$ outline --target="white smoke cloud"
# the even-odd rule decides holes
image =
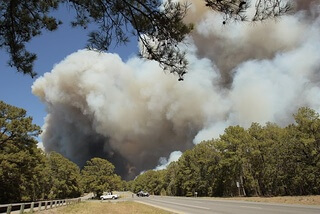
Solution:
[[[42,142],[38,142],[37,147],[38,148],[44,151],[45,151],[45,149]]]
[[[171,153],[168,159],[165,157],[161,157],[159,160],[160,165],[159,165],[154,169],[157,170],[161,170],[166,169],[169,164],[173,162],[178,161],[179,158],[181,157],[182,153],[181,151],[175,151]]]
[[[219,122],[213,123],[208,127],[204,127],[203,129],[198,132],[193,141],[194,144],[198,144],[206,140],[217,139],[224,131],[230,124],[226,120],[225,122],[224,120]]]
[[[37,80],[33,86],[33,93],[40,97],[43,102],[48,106],[48,114],[42,137],[45,147],[48,151],[53,150],[58,150],[80,164],[93,155],[106,157],[121,165],[128,171],[132,170],[136,173],[146,168],[153,168],[160,157],[167,156],[174,150],[184,150],[192,147],[192,140],[195,134],[201,129],[208,118],[220,118],[224,110],[222,98],[213,84],[219,77],[215,73],[209,60],[203,59],[198,59],[194,56],[190,56],[191,67],[198,70],[190,71],[190,75],[183,83],[177,84],[176,76],[165,74],[155,62],[146,62],[138,58],[133,58],[125,63],[116,55],[83,50],[69,56],[62,62],[55,66],[53,70]],[[222,103],[211,109],[213,103]],[[200,78],[207,74],[207,78]],[[209,95],[207,90],[212,91]],[[199,69],[194,64],[199,65]]]
[[[320,19],[301,10],[276,21],[268,21],[252,25],[233,23],[223,27],[221,16],[210,11],[197,1],[193,1],[192,7],[186,20],[194,22],[196,27],[195,32],[188,38],[186,50],[190,66],[184,82],[178,82],[176,76],[163,72],[156,62],[145,61],[134,57],[124,63],[118,55],[84,50],[72,54],[55,66],[51,72],[36,80],[32,88],[33,92],[46,104],[48,111],[43,133],[41,137],[47,151],[56,150],[81,165],[90,158],[96,156],[106,158],[115,164],[118,172],[128,178],[132,178],[140,172],[157,166],[160,157],[167,157],[174,151],[183,151],[204,140],[216,138],[230,125],[241,125],[247,128],[253,122],[265,123],[269,121],[284,125],[292,122],[292,115],[300,106],[309,106],[318,111],[320,110],[320,80],[319,76],[320,66]],[[162,165],[168,163],[162,158]]]

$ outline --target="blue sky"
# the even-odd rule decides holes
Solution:
[[[70,21],[73,17],[63,5],[54,15],[59,19],[63,21],[63,25],[60,26],[59,29],[53,32],[44,32],[42,35],[35,38],[27,45],[28,50],[37,54],[38,59],[35,63],[35,70],[39,75],[33,79],[29,76],[17,72],[15,68],[12,68],[7,65],[8,57],[7,53],[3,50],[0,50],[0,56],[1,60],[0,67],[0,100],[12,105],[26,109],[28,115],[33,117],[33,122],[38,125],[42,126],[44,123],[44,118],[46,115],[45,105],[35,96],[31,93],[31,86],[35,80],[46,72],[50,72],[55,64],[58,63],[70,54],[84,48],[87,42],[87,34],[90,32],[79,28],[70,28]],[[132,38],[130,43],[125,46],[117,46],[111,45],[109,52],[118,53],[123,60],[125,61],[131,56],[137,53],[138,51],[136,38]]]

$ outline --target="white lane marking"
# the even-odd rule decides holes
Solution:
[[[241,206],[239,207],[246,208],[259,209],[263,209],[261,207],[247,206]]]
[[[151,199],[149,200],[163,203],[167,203],[177,205],[188,207],[200,209],[210,210],[210,208],[197,206],[185,204],[177,203],[173,202],[163,201]]]
[[[204,204],[206,202],[193,201],[193,203]]]
[[[164,210],[177,214],[186,214],[183,212],[181,212],[177,210],[171,209],[166,207],[160,206],[153,204],[149,203],[136,200],[133,202],[136,202],[151,206]]]

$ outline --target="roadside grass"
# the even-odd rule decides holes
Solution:
[[[242,197],[222,198],[213,198],[216,199],[237,200],[247,201],[258,202],[277,203],[292,204],[311,205],[320,205],[320,195],[316,195],[314,196],[289,196],[269,197]]]
[[[104,203],[96,202],[81,202],[81,203],[55,209],[43,211],[40,212],[43,214],[93,214],[91,213],[98,214],[103,214],[107,213],[118,214],[128,213],[129,214],[136,214],[140,213],[149,214],[168,214],[172,213],[170,212],[139,203],[126,201],[128,202],[115,202],[117,203],[109,202],[102,202]]]
[[[114,191],[114,194],[116,194],[121,198],[132,198],[132,194],[134,193],[128,191],[124,192],[122,192]]]

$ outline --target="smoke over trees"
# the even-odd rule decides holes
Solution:
[[[246,129],[240,126],[230,126],[226,128],[224,133],[218,138],[201,142],[193,148],[184,152],[178,160],[169,164],[166,169],[157,171],[149,170],[140,175],[136,179],[125,184],[118,175],[114,174],[115,167],[108,161],[100,158],[93,158],[87,161],[81,172],[78,166],[59,154],[52,152],[46,155],[36,147],[36,142],[33,138],[40,127],[32,125],[31,117],[25,117],[25,110],[0,102],[0,129],[3,134],[0,139],[0,199],[0,203],[9,203],[34,200],[76,197],[80,196],[83,190],[92,191],[99,195],[104,191],[127,189],[127,185],[134,192],[145,190],[157,195],[193,196],[196,191],[198,196],[235,196],[239,194],[236,182],[239,182],[241,195],[251,196],[304,195],[319,194],[320,186],[320,149],[320,120],[319,113],[307,107],[300,108],[294,115],[294,123],[282,128],[276,124],[268,123],[264,126],[253,122],[250,127]],[[9,136],[21,136],[16,138],[6,138]]]
[[[189,46],[179,45],[180,49],[185,51],[189,63],[188,74],[183,82],[178,85],[175,77],[164,73],[156,61],[146,61],[134,56],[125,63],[116,54],[100,53],[94,51],[82,50],[69,56],[54,67],[52,71],[35,81],[32,90],[47,106],[48,112],[43,130],[42,138],[47,151],[58,151],[81,166],[92,157],[103,157],[115,164],[117,172],[127,178],[132,178],[141,171],[157,167],[159,158],[168,158],[172,151],[184,151],[193,147],[196,143],[219,136],[229,126],[239,125],[247,129],[254,121],[263,124],[269,121],[284,127],[293,121],[291,116],[300,106],[307,106],[319,111],[320,107],[319,69],[320,53],[319,11],[314,11],[310,17],[311,7],[307,11],[299,9],[276,22],[267,20],[254,26],[231,21],[228,25],[222,25],[223,15],[214,12],[198,1],[191,5],[185,21],[195,23],[195,31],[183,41]]]
[[[194,196],[196,191],[198,196],[239,196],[238,181],[241,196],[270,196],[293,195],[306,195],[319,194],[320,182],[320,137],[320,121],[319,114],[308,108],[302,108],[294,115],[295,123],[282,128],[275,124],[269,123],[264,126],[254,122],[248,129],[238,126],[231,126],[227,128],[220,138],[204,141],[182,154],[179,160],[171,163],[167,169],[159,171],[148,171],[137,177],[131,184],[132,191],[138,191],[142,189],[157,194],[161,194],[160,190],[168,195],[181,196]]]
[[[0,101],[0,191],[0,203],[9,203],[23,201],[33,201],[38,199],[42,199],[46,197],[52,198],[69,197],[77,197],[81,194],[79,178],[80,173],[76,171],[80,169],[75,164],[70,162],[60,155],[56,154],[49,155],[50,162],[45,155],[37,146],[37,142],[34,137],[38,136],[40,132],[40,127],[32,123],[32,118],[26,116],[26,110],[12,106]],[[67,173],[70,177],[65,177]],[[75,179],[70,178],[75,175]]]
[[[40,127],[32,123],[32,118],[26,116],[26,110],[13,106],[0,101],[0,199],[1,204],[25,201],[34,201],[46,199],[55,199],[74,198],[78,197],[82,194],[84,189],[101,193],[108,190],[119,190],[123,188],[124,184],[120,176],[114,174],[114,166],[106,160],[97,158],[88,161],[80,175],[80,169],[77,165],[61,155],[55,152],[45,153],[37,147],[37,142],[35,138],[40,132]]]

